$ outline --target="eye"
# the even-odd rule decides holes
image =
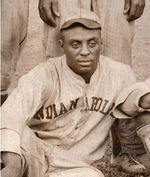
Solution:
[[[92,40],[88,42],[89,47],[95,47],[97,43],[95,40]]]
[[[73,44],[71,44],[73,48],[79,48],[81,44],[79,43],[81,42],[75,41],[73,42],[71,43]]]

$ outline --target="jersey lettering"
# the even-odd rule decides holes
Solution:
[[[39,120],[44,119],[44,114],[45,116],[46,114],[45,119],[54,119],[72,110],[77,108],[77,104],[80,98],[75,99],[77,100],[71,100],[69,106],[67,104],[67,107],[64,103],[60,102],[62,103],[55,105],[57,104],[52,104],[44,108],[43,106],[36,114],[35,113],[34,119],[38,119]],[[93,111],[101,113],[105,115],[110,113],[114,106],[114,102],[110,107],[109,102],[109,101],[100,97],[93,97],[91,98],[91,102],[90,104],[89,98],[85,97],[84,102],[84,107],[83,111]],[[44,113],[45,111],[45,115]]]

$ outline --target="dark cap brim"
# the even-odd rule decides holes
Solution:
[[[83,25],[84,26],[89,29],[101,29],[101,25],[95,21],[90,20],[88,19],[80,18],[78,19],[73,19],[68,21],[63,24],[60,30],[66,29],[70,27],[74,24],[78,23]]]

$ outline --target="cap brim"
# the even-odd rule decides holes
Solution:
[[[94,21],[87,19],[80,18],[78,19],[73,19],[68,21],[63,24],[60,30],[66,29],[70,27],[74,24],[78,23],[81,24],[87,28],[92,29],[101,29],[101,25],[95,21]]]

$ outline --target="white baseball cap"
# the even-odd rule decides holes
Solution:
[[[68,16],[65,16],[65,17],[61,19],[60,26],[60,31],[64,29],[66,29],[73,25],[73,24],[77,23],[81,24],[86,27],[90,29],[101,29],[101,26],[100,21],[97,15],[93,12],[87,9],[77,9],[74,11],[72,11],[68,13]]]

